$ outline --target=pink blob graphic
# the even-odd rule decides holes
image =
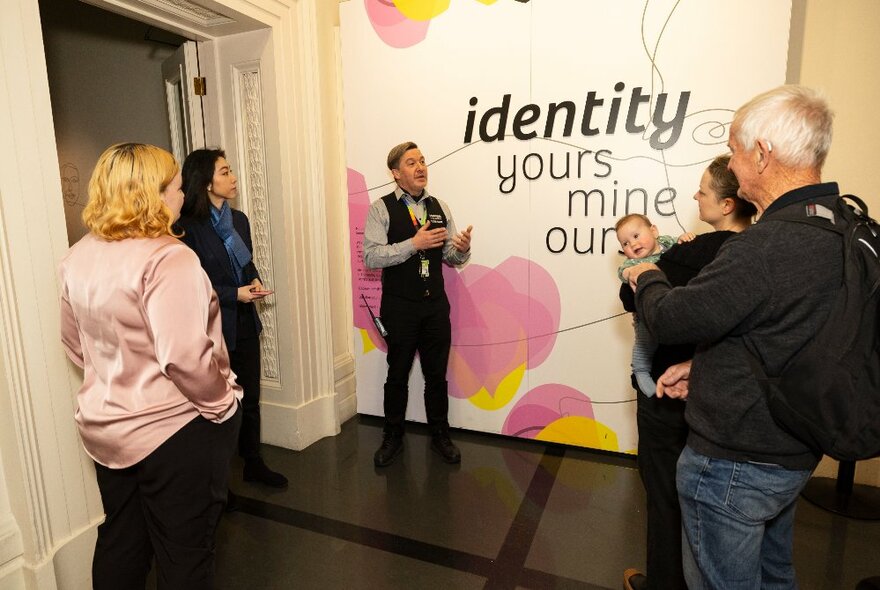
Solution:
[[[363,246],[364,230],[370,203],[370,199],[363,174],[349,168],[348,173],[349,236],[350,244],[352,296],[353,306],[354,326],[368,331],[371,340],[377,348],[386,351],[387,347],[384,340],[379,334],[364,302],[365,297],[373,312],[378,316],[381,302],[381,271],[377,269],[370,269],[365,266],[363,259]]]
[[[470,263],[460,274],[451,268],[444,268],[444,278],[451,305],[452,349],[448,374],[450,395],[459,398],[470,398],[483,388],[493,396],[499,384],[517,368],[524,365],[526,369],[538,366],[548,357],[555,343],[561,313],[559,292],[553,277],[539,265],[519,257],[510,257],[494,269]]]
[[[417,21],[411,20],[404,16],[390,0],[364,0],[367,14],[370,21],[379,38],[388,45],[395,48],[406,48],[417,44],[425,39],[430,21]]]
[[[559,384],[545,384],[530,391],[519,400],[510,412],[502,428],[502,434],[523,438],[535,438],[548,425],[561,418],[573,416],[577,416],[594,419],[592,403],[589,397],[574,388]]]

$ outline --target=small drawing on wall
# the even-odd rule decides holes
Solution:
[[[65,163],[61,165],[60,171],[63,199],[66,205],[71,206],[81,204],[79,201],[79,172],[77,166],[71,163]]]

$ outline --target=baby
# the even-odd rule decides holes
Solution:
[[[623,261],[618,270],[619,279],[624,283],[628,282],[628,269],[640,263],[655,263],[663,252],[675,244],[692,240],[695,236],[691,233],[682,234],[677,240],[671,236],[660,235],[658,230],[644,214],[629,214],[618,220],[614,228],[623,253],[627,259]],[[633,322],[635,334],[631,365],[639,389],[649,397],[655,395],[656,385],[650,374],[653,355],[657,345],[642,322],[633,313]]]

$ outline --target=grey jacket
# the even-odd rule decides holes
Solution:
[[[820,458],[775,424],[769,413],[764,394],[750,367],[746,347],[761,359],[769,375],[778,374],[792,356],[818,331],[829,311],[832,299],[842,280],[842,240],[837,234],[807,225],[773,220],[774,213],[788,207],[803,207],[808,201],[829,206],[839,195],[837,183],[825,183],[792,190],[774,201],[755,225],[724,243],[715,260],[685,287],[672,288],[661,271],[651,271],[640,276],[636,293],[637,312],[660,343],[699,342],[691,370],[686,416],[690,429],[688,445],[701,454],[721,459],[774,463],[790,469],[813,469]]]

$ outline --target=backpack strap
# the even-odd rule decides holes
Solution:
[[[840,197],[843,201],[849,200],[855,203],[858,208],[858,211],[854,210],[856,216],[870,221],[875,224],[877,223],[872,219],[870,217],[867,205],[857,196],[851,194],[847,194]],[[851,204],[849,208],[853,209]]]
[[[858,197],[854,195],[848,194],[841,196],[834,201],[834,207],[831,208],[811,202],[804,204],[795,204],[773,212],[767,217],[765,221],[784,221],[800,223],[832,231],[840,235],[844,235],[851,224],[855,222],[863,222],[870,226],[878,227],[877,223],[869,217],[867,205]],[[856,207],[846,201],[852,201]]]

